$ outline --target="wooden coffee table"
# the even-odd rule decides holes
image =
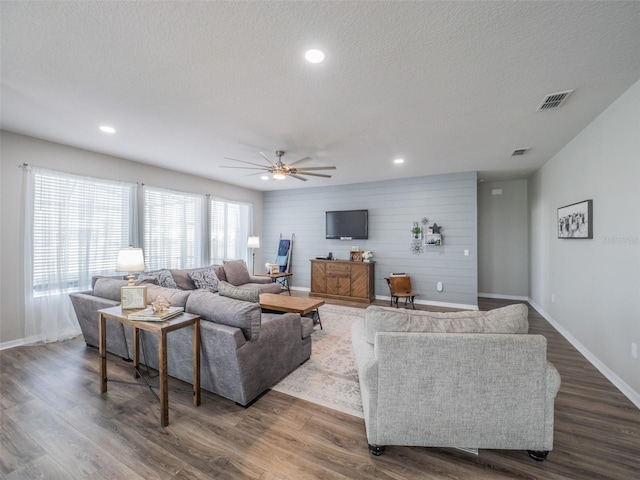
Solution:
[[[306,316],[310,314],[314,325],[319,324],[321,329],[323,329],[318,308],[326,303],[324,300],[297,297],[266,293],[262,293],[259,297],[261,309],[282,312],[287,312],[300,314],[302,316]]]

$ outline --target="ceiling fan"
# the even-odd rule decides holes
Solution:
[[[233,168],[255,170],[260,171],[248,175],[256,175],[266,173],[272,174],[274,180],[282,180],[289,176],[304,181],[308,181],[301,175],[327,178],[331,178],[331,175],[316,173],[312,173],[312,171],[325,170],[336,170],[336,166],[316,167],[293,167],[296,165],[312,160],[312,158],[308,156],[288,164],[281,162],[285,152],[281,150],[274,152],[278,159],[274,162],[264,152],[259,152],[262,157],[266,159],[269,164],[265,165],[227,157],[225,159],[247,164],[252,165],[254,167],[231,166],[221,166],[221,168]]]

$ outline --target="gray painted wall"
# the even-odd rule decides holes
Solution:
[[[485,182],[478,184],[478,288],[480,296],[528,299],[528,215],[527,180],[513,180],[515,181]],[[503,191],[501,195],[492,195],[494,189]]]
[[[304,289],[310,288],[310,259],[332,252],[337,259],[348,259],[352,245],[357,245],[362,250],[370,250],[374,253],[375,269],[375,295],[388,297],[389,293],[384,278],[392,272],[404,272],[411,276],[413,289],[420,294],[417,300],[435,303],[463,305],[470,308],[477,307],[477,176],[475,172],[432,176],[320,188],[285,190],[264,193],[264,221],[261,235],[262,254],[266,261],[274,261],[280,234],[287,238],[295,232],[292,266],[292,286]],[[325,210],[369,209],[369,239],[348,241],[325,239]],[[439,247],[426,247],[424,253],[415,255],[410,252],[411,236],[410,231],[413,221],[419,221],[424,217],[429,218],[429,226],[435,222],[443,227],[443,245]],[[443,282],[444,292],[436,292],[437,281]],[[469,250],[470,256],[462,255],[465,249]]]
[[[631,357],[631,343],[635,342],[640,350],[640,231],[640,82],[637,82],[534,175],[529,184],[530,234],[530,297],[536,306],[549,319],[599,368],[640,407],[640,351],[637,360]],[[556,230],[557,208],[593,198],[594,239],[590,240],[557,239]]]
[[[2,227],[0,234],[0,332],[0,345],[24,338],[23,291],[23,255],[21,210],[22,206],[22,170],[17,166],[26,163],[41,167],[55,169],[77,174],[109,179],[130,181],[188,192],[207,193],[226,199],[254,203],[254,225],[262,225],[262,193],[203,178],[151,166],[123,159],[3,131],[0,138],[1,158],[0,174],[1,186],[0,223]],[[260,260],[260,250],[255,254]]]

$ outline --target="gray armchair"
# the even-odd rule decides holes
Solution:
[[[530,457],[543,461],[553,446],[554,402],[561,380],[556,369],[546,358],[546,339],[539,335],[528,335],[527,309],[526,305],[514,305],[489,312],[438,313],[372,306],[367,309],[365,318],[355,323],[352,329],[352,341],[357,363],[368,443],[372,455],[382,455],[385,445],[529,450]]]

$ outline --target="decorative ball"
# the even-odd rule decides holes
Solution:
[[[170,304],[168,300],[164,297],[163,296],[159,296],[155,301],[151,303],[152,309],[155,312],[160,313],[169,310]]]

